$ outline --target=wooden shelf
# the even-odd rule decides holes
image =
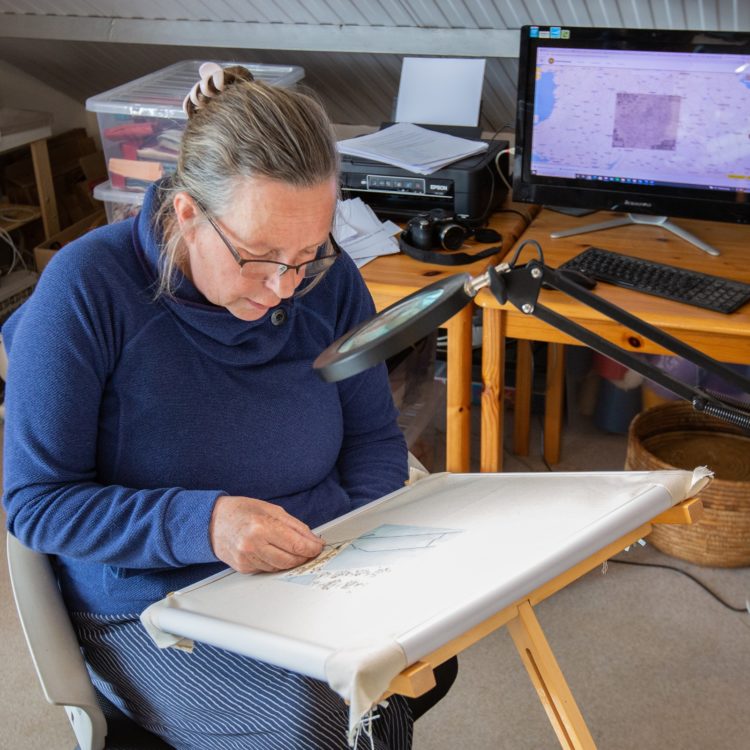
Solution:
[[[0,153],[27,145],[30,149],[33,168],[45,238],[58,232],[60,228],[56,201],[47,145],[47,138],[51,136],[51,126],[47,113],[27,112],[0,107],[0,144]],[[24,130],[20,125],[25,122],[28,127]]]

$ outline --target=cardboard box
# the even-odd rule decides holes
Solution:
[[[90,230],[106,223],[106,214],[102,209],[95,212],[48,238],[34,249],[35,266],[40,274],[59,249],[69,242],[81,236]]]

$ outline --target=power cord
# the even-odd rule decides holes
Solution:
[[[10,222],[24,222],[39,217],[38,209],[27,206],[20,205],[0,204],[0,220]]]
[[[504,149],[498,152],[495,157],[495,166],[496,170],[509,192],[512,192],[512,187],[508,180],[505,176],[500,166],[500,159],[503,155],[508,154],[512,156],[515,152],[515,147],[509,147],[511,148]],[[510,165],[510,157],[509,160],[509,173],[511,172]]]
[[[750,600],[745,607],[735,607],[724,600],[715,592],[699,579],[690,573],[678,567],[659,563],[654,563],[638,562],[630,560],[608,559],[607,563],[613,563],[643,567],[661,568],[674,571],[685,575],[699,585],[723,606],[731,611],[743,613],[747,612],[750,613]]]
[[[724,600],[715,592],[703,582],[695,576],[688,572],[678,567],[660,563],[648,563],[629,560],[612,559],[607,560],[607,563],[613,563],[643,567],[660,568],[677,572],[689,578],[699,585],[723,606],[731,611],[741,613],[750,612],[750,600],[748,600],[745,607],[735,607]],[[547,471],[552,472],[552,468],[544,457],[543,444],[544,423],[541,415],[536,415],[541,428],[540,432],[542,439],[541,452],[540,457]],[[525,465],[530,469],[533,470],[530,464],[522,461],[515,455],[514,459]],[[535,362],[533,355],[531,359],[532,373],[532,384]],[[503,452],[510,456],[510,452],[506,447]]]
[[[500,166],[500,158],[506,154],[513,155],[515,151],[514,146],[500,151],[499,151],[494,158],[495,169],[508,190],[512,192],[512,188],[505,176]],[[502,130],[513,127],[513,123],[505,123],[495,130],[492,136],[489,140],[494,141]],[[509,158],[509,173],[511,172]]]
[[[520,216],[529,223],[534,219],[527,213],[517,209],[513,208],[502,208],[495,211],[498,213],[512,213],[516,214]]]
[[[12,259],[10,267],[7,272],[9,274],[14,271],[14,270],[18,261],[20,264],[24,270],[28,270],[28,268],[22,254],[14,242],[9,232],[2,228],[0,228],[0,240],[2,241],[10,247],[12,255]]]

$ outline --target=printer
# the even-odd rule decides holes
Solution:
[[[349,155],[342,155],[340,182],[343,198],[361,197],[381,218],[390,217],[397,219],[408,218],[435,208],[442,208],[468,224],[481,224],[506,196],[508,189],[498,173],[498,164],[504,175],[508,175],[508,153],[497,160],[497,155],[508,148],[508,141],[488,140],[488,149],[484,152],[450,164],[427,176],[383,163]]]

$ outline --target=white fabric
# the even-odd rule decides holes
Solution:
[[[353,746],[357,729],[361,720],[371,709],[379,697],[385,693],[393,677],[408,666],[404,653],[396,641],[372,647],[352,648],[332,653],[328,658],[325,666],[326,678],[330,687],[342,696],[347,696],[350,703],[349,728],[348,742]]]
[[[435,474],[317,529],[333,547],[313,564],[289,572],[248,576],[228,571],[178,592],[147,609],[141,619],[158,644],[170,645],[164,634],[203,641],[327,681],[350,703],[352,728],[395,676],[403,669],[682,500],[700,491],[712,474],[703,468],[693,471],[519,474]]]

